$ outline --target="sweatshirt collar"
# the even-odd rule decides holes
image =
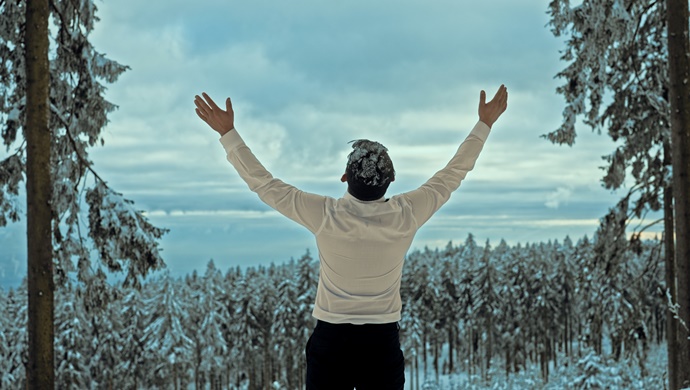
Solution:
[[[351,194],[346,190],[345,194],[343,196],[344,199],[349,199],[362,203],[381,203],[386,201],[385,195],[380,198],[375,200],[368,201],[365,201],[358,199]]]

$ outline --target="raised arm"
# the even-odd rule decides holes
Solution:
[[[271,174],[259,161],[244,142],[234,127],[234,114],[230,98],[226,99],[226,110],[222,110],[207,94],[203,93],[203,99],[199,96],[195,96],[196,114],[221,136],[220,141],[226,151],[228,160],[253,192],[257,193],[262,201],[282,214],[307,228],[314,233],[319,229],[324,219],[325,211],[326,197],[301,191],[295,187],[275,178]]]
[[[486,103],[486,95],[484,91],[480,91],[479,114],[479,121],[474,127],[446,166],[420,187],[403,195],[411,205],[418,225],[423,225],[450,197],[451,193],[457,189],[466,176],[468,172],[472,170],[493,125],[496,121],[507,108],[507,100],[508,94],[505,86],[501,85],[495,96],[490,102]]]

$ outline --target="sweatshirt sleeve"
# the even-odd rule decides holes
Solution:
[[[402,195],[411,206],[418,227],[422,226],[439,208],[449,200],[451,193],[457,189],[466,176],[468,172],[472,170],[490,132],[489,126],[479,120],[447,165],[430,178],[427,182],[417,189],[403,194]]]
[[[262,201],[272,208],[294,221],[304,226],[313,233],[317,232],[324,220],[327,197],[301,191],[295,187],[275,178],[271,174],[258,160],[234,128],[220,138],[220,142],[223,146],[226,152],[228,160],[247,184],[250,190],[256,193]]]

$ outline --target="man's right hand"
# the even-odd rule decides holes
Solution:
[[[478,112],[480,120],[491,127],[500,116],[506,110],[508,95],[506,85],[501,85],[492,100],[486,103],[486,94],[483,89],[480,93],[480,99]]]
[[[199,117],[221,136],[228,132],[234,128],[234,113],[231,101],[229,97],[226,100],[226,110],[222,110],[206,93],[202,93],[203,98],[197,95],[195,97],[196,112]]]

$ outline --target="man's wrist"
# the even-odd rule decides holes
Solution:
[[[233,130],[234,130],[234,125],[231,129],[227,130],[219,130],[218,132],[221,137],[228,133],[229,132]]]
[[[479,119],[482,123],[486,124],[490,129],[492,127],[492,123],[491,122],[486,120],[486,119],[481,118]]]

